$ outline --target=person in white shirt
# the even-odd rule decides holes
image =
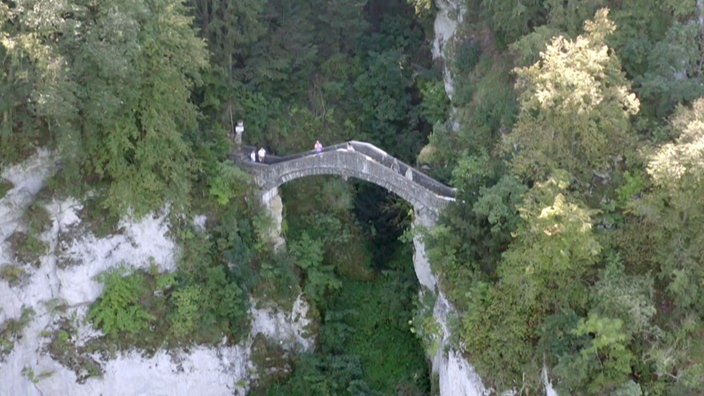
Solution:
[[[234,142],[237,147],[241,146],[242,142],[242,138],[244,130],[243,120],[238,120],[237,124],[235,127],[235,131]]]

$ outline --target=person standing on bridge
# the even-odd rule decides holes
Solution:
[[[234,143],[238,149],[241,146],[242,142],[242,138],[244,130],[244,127],[243,120],[239,119],[235,127]]]
[[[316,140],[315,144],[314,145],[314,149],[316,154],[320,154],[322,152],[323,148],[323,147],[319,140]]]
[[[400,167],[398,162],[396,158],[394,158],[392,163],[391,166],[391,170],[397,173],[400,173]]]

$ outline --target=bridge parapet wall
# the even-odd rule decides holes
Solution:
[[[366,155],[395,172],[405,175],[410,171],[413,181],[436,194],[444,197],[453,198],[456,196],[456,189],[447,186],[441,183],[420,171],[388,154],[384,151],[369,143],[356,141],[350,141],[349,143],[354,149]]]

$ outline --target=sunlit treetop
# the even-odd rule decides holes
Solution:
[[[520,91],[519,97],[520,111],[518,120],[512,132],[505,136],[505,149],[513,155],[512,166],[517,173],[527,178],[537,180],[543,179],[554,169],[565,169],[579,179],[588,180],[594,171],[607,171],[616,157],[622,156],[629,145],[630,117],[639,111],[639,100],[630,90],[630,84],[621,70],[620,62],[605,43],[605,38],[616,29],[614,23],[608,19],[608,9],[600,9],[594,19],[584,23],[585,33],[572,40],[562,36],[555,36],[540,55],[540,60],[530,66],[513,69],[517,76],[516,89]]]
[[[671,121],[672,128],[681,132],[675,142],[663,145],[652,155],[647,170],[657,184],[663,186],[668,186],[678,182],[686,173],[700,174],[704,168],[704,98],[699,98],[691,107],[679,106],[676,111]]]

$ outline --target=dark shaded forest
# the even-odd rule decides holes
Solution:
[[[375,186],[328,177],[307,178],[283,186],[285,252],[277,252],[265,241],[271,221],[257,204],[247,175],[228,160],[233,144],[228,138],[239,118],[245,121],[244,141],[280,155],[309,150],[317,139],[328,145],[352,139],[371,142],[406,162],[426,166],[430,175],[458,189],[458,201],[446,209],[439,226],[425,234],[431,263],[445,293],[459,312],[452,324],[455,344],[491,388],[535,395],[543,392],[543,367],[560,394],[697,395],[704,389],[704,244],[702,233],[704,174],[704,4],[694,0],[528,0],[523,2],[463,0],[466,10],[456,40],[445,44],[455,88],[449,100],[430,50],[435,5],[429,0],[201,0],[17,0],[0,2],[0,159],[4,165],[24,160],[40,146],[55,152],[57,168],[43,194],[81,197],[96,234],[118,232],[118,218],[168,211],[181,252],[176,273],[119,270],[103,274],[104,294],[90,309],[88,319],[104,331],[107,344],[144,350],[237,341],[247,332],[249,298],[289,305],[302,293],[310,303],[318,342],[314,352],[292,355],[260,339],[253,354],[279,367],[254,384],[252,394],[432,394],[437,390],[422,354],[437,333],[414,278],[407,232],[411,207]],[[196,229],[191,219],[206,214],[205,232]],[[18,243],[32,244],[31,234],[18,236]]]

